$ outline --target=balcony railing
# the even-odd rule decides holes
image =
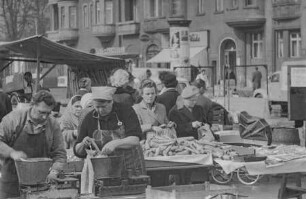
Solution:
[[[133,21],[131,22],[123,22],[117,23],[117,33],[121,35],[128,35],[135,34],[139,34],[140,30],[140,23],[138,22]]]
[[[278,20],[285,20],[299,18],[301,15],[301,0],[277,0],[273,2],[273,19]]]
[[[49,31],[47,32],[48,38],[53,41],[57,42],[66,41],[74,41],[78,39],[78,29],[59,29],[61,30]]]
[[[101,25],[96,25],[92,26],[92,34],[97,37],[114,37],[116,33],[116,29],[114,24],[99,24]]]

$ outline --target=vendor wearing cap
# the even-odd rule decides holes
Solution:
[[[187,86],[182,92],[181,96],[183,103],[180,107],[180,105],[176,105],[170,110],[169,115],[169,120],[170,120],[176,123],[177,125],[176,132],[177,130],[177,136],[180,137],[192,136],[197,139],[198,137],[197,129],[207,122],[205,118],[204,112],[201,106],[197,105],[196,105],[199,94],[199,90],[197,87],[193,86]]]
[[[88,112],[80,122],[78,130],[78,136],[77,141],[74,147],[74,151],[75,155],[82,158],[86,158],[86,153],[85,149],[90,148],[92,143],[94,140],[102,152],[102,153],[108,155],[113,153],[117,149],[128,149],[138,145],[142,133],[138,119],[136,114],[132,107],[113,102],[113,96],[116,90],[114,87],[108,87],[92,87],[92,91],[93,105],[94,109]]]

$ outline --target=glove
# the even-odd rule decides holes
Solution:
[[[22,158],[26,159],[27,157],[27,155],[22,151],[13,151],[10,153],[10,157],[14,160],[17,160]]]

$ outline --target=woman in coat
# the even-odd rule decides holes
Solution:
[[[187,86],[183,91],[181,95],[183,102],[182,106],[175,105],[170,111],[169,114],[169,119],[177,124],[177,128],[176,129],[178,138],[179,137],[183,137],[192,136],[197,139],[198,139],[198,133],[197,131],[199,127],[203,126],[204,123],[207,123],[206,118],[207,118],[204,114],[204,112],[201,106],[197,105],[196,105],[199,93],[199,89],[194,86]]]
[[[66,150],[67,149],[72,148],[76,140],[77,136],[77,131],[79,123],[79,118],[81,114],[82,110],[82,107],[80,103],[81,101],[82,96],[78,95],[74,95],[70,100],[67,107],[65,112],[61,118],[60,121],[60,127],[62,131],[65,143]]]
[[[166,115],[166,109],[164,105],[155,102],[156,97],[157,93],[157,89],[156,85],[153,81],[149,79],[145,79],[141,84],[140,90],[142,98],[142,100],[139,104],[135,104],[133,107],[138,117],[144,137],[153,134],[157,133],[161,133],[163,132],[163,128],[168,127],[172,128],[174,124],[173,122],[169,122]]]

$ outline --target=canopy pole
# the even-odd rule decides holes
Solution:
[[[41,54],[40,49],[41,38],[39,38],[37,43],[37,47],[36,56],[37,54],[36,61],[37,59],[36,75],[35,90],[34,89],[35,93],[37,93],[39,87],[38,84],[39,86],[40,76],[40,52]]]
[[[13,63],[13,61],[11,61],[5,65],[0,71],[1,72],[3,72],[9,65]]]

